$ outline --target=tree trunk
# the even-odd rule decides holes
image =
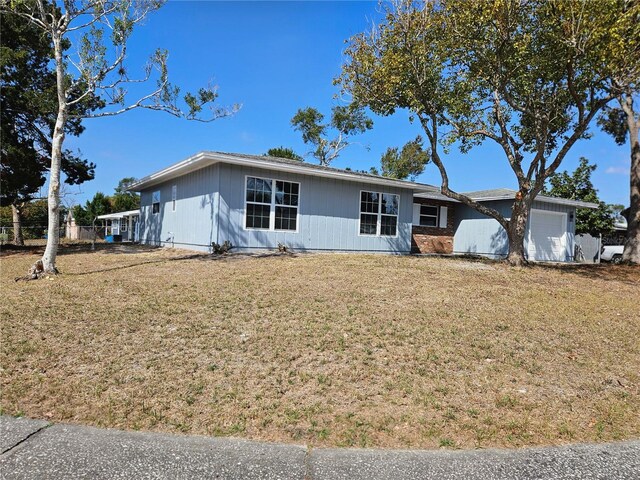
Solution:
[[[626,95],[620,102],[626,115],[631,151],[630,188],[630,207],[629,211],[627,232],[623,254],[623,261],[634,264],[640,264],[640,143],[638,138],[640,126],[640,121],[636,120],[636,113],[633,107],[633,100],[631,95]]]
[[[524,244],[524,239],[529,211],[529,206],[522,200],[516,199],[513,205],[511,218],[508,224],[507,235],[509,243],[509,252],[507,258],[507,262],[512,266],[526,266],[528,263],[525,257]]]
[[[58,112],[53,134],[48,196],[48,227],[46,248],[42,260],[44,274],[57,274],[56,262],[59,240],[60,223],[59,218],[60,194],[60,176],[62,152],[62,148],[65,136],[65,125],[67,118],[67,108],[65,87],[64,83],[65,73],[61,38],[58,32],[54,31],[52,35],[55,56],[58,100]]]
[[[14,204],[11,205],[12,211],[13,223],[14,245],[20,246],[24,246],[24,241],[22,229],[22,212],[21,207]]]

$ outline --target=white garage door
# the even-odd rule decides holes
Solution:
[[[530,216],[528,246],[528,255],[530,260],[543,261],[566,261],[566,243],[567,239],[566,224],[566,214],[539,210],[532,210]]]

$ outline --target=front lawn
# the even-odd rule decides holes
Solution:
[[[101,246],[97,252],[68,247],[58,259],[62,276],[37,281],[14,282],[38,256],[29,252],[3,252],[1,258],[1,413],[109,427],[231,436],[325,446],[407,447],[411,448],[517,446],[639,438],[640,432],[640,269],[611,266],[509,268],[501,264],[437,258],[332,254],[211,257],[178,250]]]

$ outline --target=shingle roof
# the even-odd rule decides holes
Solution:
[[[513,198],[517,192],[516,190],[505,188],[497,188],[495,189],[491,189],[474,191],[464,192],[464,194],[474,199],[491,198],[501,196],[509,196]]]
[[[339,172],[362,177],[365,179],[372,178],[380,179],[385,177],[364,172],[319,165],[291,159],[264,155],[259,155],[232,153],[226,152],[213,151],[206,153],[218,154],[241,159],[253,159],[253,160],[286,165],[290,165],[305,168],[311,171],[334,172]],[[415,184],[415,182],[406,182]]]
[[[400,188],[405,188],[422,192],[439,192],[438,188],[430,185],[384,177],[368,173],[339,169],[295,160],[276,157],[209,151],[203,151],[191,157],[145,177],[128,186],[128,190],[139,191],[190,172],[219,162],[251,166],[257,168],[267,168],[305,174],[339,178],[350,181],[360,181],[368,183],[379,184]]]

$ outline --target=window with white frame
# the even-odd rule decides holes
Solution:
[[[419,226],[426,226],[437,227],[439,224],[439,207],[435,206],[420,204],[420,211]]]
[[[172,212],[175,212],[176,210],[177,192],[177,187],[178,186],[174,185],[172,187]]]
[[[299,184],[294,182],[289,182],[276,180],[275,201],[275,221],[274,230],[284,230],[297,231],[298,200],[299,194]]]
[[[121,232],[125,232],[127,231],[128,223],[128,218],[126,217],[124,217],[119,220],[120,224],[120,230]]]
[[[299,195],[299,183],[253,177],[246,177],[245,217],[245,228],[252,229],[297,231]]]
[[[160,210],[160,191],[154,191],[152,194],[152,213],[154,214],[158,214]]]
[[[360,222],[359,231],[360,235],[385,236],[396,236],[397,232],[399,205],[399,195],[375,192],[361,191],[360,198]]]

